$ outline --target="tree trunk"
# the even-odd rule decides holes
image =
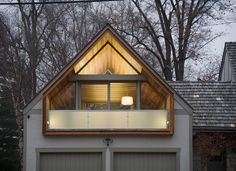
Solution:
[[[185,60],[181,60],[181,62],[180,60],[177,66],[178,66],[178,73],[176,73],[176,81],[183,81],[184,79],[184,68]]]
[[[165,67],[163,71],[165,78],[167,81],[172,81],[173,77],[172,79],[172,76],[173,75],[171,69],[169,67]]]

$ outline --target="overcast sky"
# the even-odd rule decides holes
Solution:
[[[213,31],[218,32],[220,31],[224,32],[223,36],[220,37],[215,40],[209,44],[209,46],[213,52],[214,52],[218,55],[222,55],[223,53],[224,46],[225,42],[232,42],[232,41],[236,42],[236,23],[231,23],[233,24],[228,24],[218,25],[213,27]]]
[[[186,71],[187,75],[191,75],[186,79],[189,79],[193,81],[196,81],[198,77],[200,78],[204,75],[206,67],[207,68],[212,68],[213,63],[217,62],[219,64],[221,63],[225,42],[236,42],[236,23],[231,23],[233,24],[221,24],[213,26],[212,25],[212,29],[213,33],[216,33],[223,32],[223,35],[217,38],[206,46],[203,50],[205,52],[209,55],[205,57],[207,57],[210,59],[204,59],[204,61],[189,61],[188,60],[187,65],[191,65],[191,67],[190,71]]]

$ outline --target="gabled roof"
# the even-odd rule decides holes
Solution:
[[[57,81],[61,79],[65,73],[67,73],[71,72],[71,68],[75,68],[72,70],[76,71],[82,68],[77,62],[85,59],[85,63],[90,61],[89,56],[87,59],[86,55],[92,52],[92,56],[96,54],[98,50],[97,48],[93,46],[99,39],[101,43],[102,44],[97,47],[103,48],[104,45],[104,48],[107,40],[110,45],[115,45],[115,48],[124,48],[128,51],[123,53],[127,56],[127,61],[128,61],[138,68],[139,68],[138,64],[140,64],[149,70],[170,92],[175,93],[175,91],[157,74],[153,68],[148,65],[133,49],[125,40],[121,38],[117,32],[108,24],[92,39],[92,41],[87,44],[84,49],[80,52],[72,59],[70,63],[65,66],[64,69],[55,76],[38,94],[37,96],[33,98],[31,102],[25,106],[24,111],[24,113],[28,112],[41,98],[44,93],[50,89],[53,85],[57,83]],[[190,105],[185,101],[180,96],[176,94],[176,99],[183,105],[185,109],[191,113],[192,110]],[[108,38],[109,40],[109,34],[107,38],[106,32],[112,35],[118,43],[110,41],[109,43]],[[136,58],[135,60],[130,57],[129,58],[130,54],[134,56]]]
[[[223,69],[225,61],[226,54],[228,55],[230,63],[231,63],[232,68],[233,76],[235,79],[236,81],[236,42],[226,42],[225,45],[222,59],[221,66],[219,74],[219,81],[221,80]]]
[[[236,82],[231,82],[233,83],[227,82],[168,82],[193,108],[193,126],[197,129],[236,129]]]

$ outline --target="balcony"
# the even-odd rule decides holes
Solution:
[[[153,130],[155,131],[162,130],[164,131],[168,129],[168,110],[128,110],[106,111],[98,110],[94,111],[90,110],[49,110],[48,120],[47,122],[48,126],[48,130],[59,130],[72,131],[70,130],[80,131],[87,130],[85,131],[104,130],[128,130],[126,131],[135,130]]]

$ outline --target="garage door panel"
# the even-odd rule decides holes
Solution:
[[[102,171],[102,154],[100,153],[41,153],[40,156],[40,171]]]
[[[158,153],[146,152],[148,153],[142,152],[118,152],[114,153],[114,164],[113,162],[114,167],[113,171],[175,171],[176,169],[176,154],[174,153]]]

